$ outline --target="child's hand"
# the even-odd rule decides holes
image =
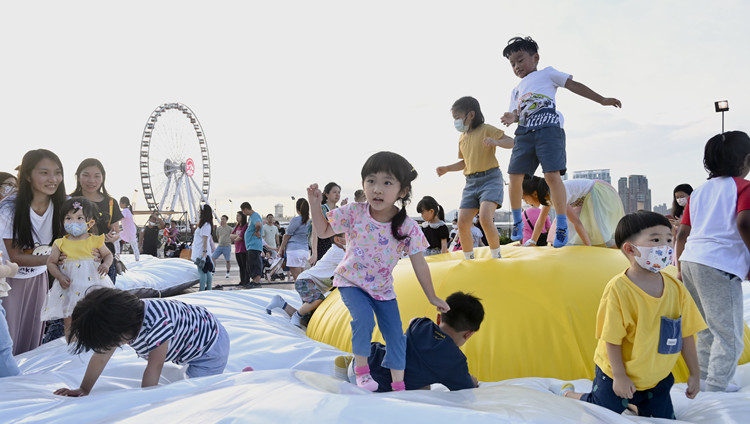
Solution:
[[[101,263],[97,268],[97,271],[101,277],[108,274],[109,266],[108,268],[105,264]]]
[[[686,392],[685,393],[687,398],[694,399],[700,390],[700,380],[699,375],[690,375],[688,379]]]
[[[621,108],[621,103],[618,99],[614,98],[603,98],[601,104],[605,106],[613,106],[617,108]]]
[[[517,121],[517,115],[515,112],[511,113],[512,112],[507,112],[505,113],[504,113],[501,119],[501,121],[505,126],[509,126]]]
[[[81,388],[76,389],[60,388],[53,393],[56,395],[72,397],[80,397],[85,396],[89,394],[89,392]]]
[[[62,289],[67,289],[70,287],[71,283],[71,281],[69,277],[65,276],[63,276],[63,278],[58,280]]]
[[[626,377],[618,378],[613,380],[613,390],[616,395],[622,398],[631,399],[633,398],[633,394],[636,392],[636,388],[633,382],[629,377],[625,376]]]
[[[317,205],[322,202],[322,194],[317,183],[313,183],[307,188],[308,200],[310,204]]]
[[[439,312],[447,312],[450,310],[450,306],[443,299],[436,297],[434,297],[429,299],[430,303],[435,306],[436,306]]]
[[[483,140],[483,144],[486,146],[490,147],[491,146],[497,146],[497,141],[489,137],[485,137]]]
[[[443,166],[439,166],[436,168],[436,172],[438,176],[439,177],[443,175],[448,172],[448,171],[447,167]]]

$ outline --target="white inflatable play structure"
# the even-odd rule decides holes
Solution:
[[[128,270],[116,278],[116,288],[129,291],[140,297],[163,297],[175,295],[196,284],[199,278],[197,268],[191,261],[179,258],[164,258],[160,259],[149,255],[141,255],[140,260],[136,262],[132,254],[121,254],[120,258]]]
[[[62,338],[16,357],[24,375],[0,380],[0,423],[160,423],[185,422],[208,423],[350,422],[457,423],[658,423],[671,421],[615,414],[603,408],[552,394],[547,387],[561,380],[548,376],[529,376],[482,382],[479,388],[452,392],[436,384],[431,390],[394,393],[369,393],[333,376],[333,358],[346,352],[327,344],[313,340],[302,330],[290,324],[287,316],[276,309],[269,317],[264,307],[276,293],[296,308],[301,304],[295,291],[269,289],[201,292],[175,297],[182,301],[207,307],[225,325],[231,340],[229,362],[223,375],[185,380],[183,368],[171,363],[165,364],[159,387],[140,389],[141,377],[147,363],[126,346],[116,352],[88,397],[68,398],[54,395],[53,391],[62,387],[78,387],[91,354],[70,355]],[[703,423],[750,423],[750,364],[740,365],[733,381],[743,388],[737,393],[700,393],[694,401],[685,398],[685,383],[676,383],[671,393],[678,422]],[[484,331],[490,336],[493,328],[493,302],[485,301],[487,316],[479,332],[465,346],[472,372],[479,375],[496,375],[500,363],[481,368],[474,352],[486,341],[477,337]],[[531,371],[542,369],[535,363],[550,352],[528,351],[528,344],[503,340],[508,351],[521,350]],[[483,257],[480,250],[480,257],[470,264],[460,260],[443,265],[458,272],[468,267],[495,267],[497,262]],[[443,296],[456,287],[443,287],[442,275],[449,275],[447,268],[435,273],[436,261],[454,261],[450,258],[429,260],[438,293]],[[750,282],[744,284],[745,321],[750,321]],[[324,308],[313,317],[308,333],[322,329]],[[577,391],[589,391],[592,384],[589,379],[572,379]],[[416,301],[407,297],[410,289],[398,290],[405,307]],[[335,312],[336,296],[331,296],[323,305]],[[514,261],[514,251],[503,248],[504,261]],[[412,268],[407,260],[397,266],[399,272]],[[474,281],[462,281],[464,290],[471,291]],[[532,249],[519,250],[519,262]],[[402,318],[406,323],[410,318],[402,309]],[[256,371],[241,372],[247,366],[252,366]],[[550,249],[552,255],[568,249]],[[434,311],[427,310],[423,313],[433,317]],[[514,284],[530,284],[515,280]],[[572,320],[566,316],[559,321]]]

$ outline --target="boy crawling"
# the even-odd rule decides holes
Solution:
[[[429,389],[431,384],[439,383],[451,390],[459,390],[477,387],[477,379],[469,373],[466,357],[460,349],[473,334],[478,331],[484,316],[484,310],[479,298],[462,292],[455,292],[445,299],[451,309],[445,313],[438,313],[435,324],[427,317],[412,319],[406,332],[406,366],[404,379],[406,390]],[[372,342],[368,361],[371,375],[378,384],[377,392],[391,391],[391,375],[390,370],[381,366],[387,347],[377,342]],[[335,361],[335,372],[337,376],[355,381],[352,365],[352,356],[338,356]]]
[[[148,361],[142,380],[142,387],[154,386],[158,384],[164,362],[171,361],[179,365],[186,364],[188,378],[221,374],[226,366],[230,344],[227,332],[217,319],[204,307],[187,304],[176,300],[162,299],[141,299],[128,292],[111,288],[100,288],[92,291],[77,303],[73,311],[67,340],[75,354],[94,350],[79,389],[60,388],[53,394],[76,397],[88,395],[116,349],[127,343],[136,351],[138,356]]]

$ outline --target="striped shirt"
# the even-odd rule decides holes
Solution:
[[[155,349],[165,342],[169,342],[168,349],[165,362],[171,361],[177,364],[185,364],[209,351],[217,340],[218,330],[218,322],[208,310],[201,306],[190,305],[179,301],[164,299],[144,299],[144,318],[138,336],[129,344],[141,358],[148,359],[149,352]]]

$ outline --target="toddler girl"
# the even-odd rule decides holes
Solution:
[[[362,167],[361,176],[367,202],[349,204],[329,212],[326,220],[321,208],[312,208],[312,220],[320,238],[330,237],[338,233],[346,233],[347,245],[345,257],[336,270],[333,281],[352,317],[352,349],[355,356],[357,385],[372,392],[378,388],[378,383],[371,378],[367,359],[369,355],[371,338],[374,327],[373,311],[377,317],[378,323],[386,343],[386,353],[382,365],[391,370],[393,390],[404,390],[404,378],[406,343],[394,290],[392,271],[402,254],[408,255],[418,280],[430,302],[442,313],[450,309],[447,303],[435,294],[429,269],[423,255],[427,243],[418,225],[407,216],[405,206],[410,196],[411,182],[417,177],[417,173],[409,162],[399,155],[391,152],[380,152],[371,156]],[[309,203],[320,204],[323,196],[316,183],[307,188]],[[401,205],[400,209],[393,204],[398,201]]]
[[[96,205],[84,197],[73,197],[64,202],[59,213],[67,235],[54,241],[47,263],[48,272],[56,279],[47,295],[41,314],[42,321],[64,318],[66,332],[70,324],[70,317],[77,302],[84,297],[92,286],[115,287],[107,274],[113,259],[112,253],[104,244],[104,235],[94,236],[88,232],[94,225],[97,214]],[[93,250],[98,250],[101,258],[101,262],[94,261]],[[57,266],[61,253],[66,256],[62,266]]]
[[[429,244],[429,246],[423,255],[427,256],[448,252],[448,245],[449,231],[447,226],[444,221],[445,217],[443,208],[432,196],[424,196],[417,205],[417,212],[421,214],[424,221],[422,225],[424,234]]]

